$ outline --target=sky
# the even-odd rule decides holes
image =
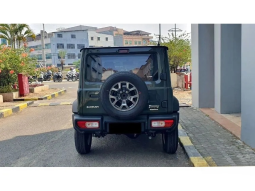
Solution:
[[[159,33],[159,24],[88,24],[84,23],[66,24],[50,24],[44,23],[45,31],[49,32],[53,32],[56,31],[57,28],[67,28],[80,25],[90,26],[99,28],[104,27],[111,26],[124,29],[124,30],[128,31],[137,30],[142,30],[151,33],[151,36],[155,37],[152,39],[156,40],[155,34],[158,35]],[[161,35],[164,36],[168,36],[168,30],[172,28],[174,28],[174,24],[161,24]],[[31,28],[34,32],[36,34],[40,33],[40,29],[41,31],[43,28],[43,24],[38,24],[28,23]],[[191,32],[191,24],[176,24],[176,28],[178,28],[182,30],[183,32],[185,31],[189,33]]]

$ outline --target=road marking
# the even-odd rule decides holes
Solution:
[[[30,106],[32,107],[36,107],[47,106],[51,106],[66,105],[72,105],[72,102],[53,102],[51,103],[36,103],[32,105]]]
[[[60,105],[71,105],[73,103],[69,102],[61,102]]]
[[[40,103],[38,106],[38,107],[41,106],[49,106],[50,103]]]

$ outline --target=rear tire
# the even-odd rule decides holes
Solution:
[[[178,146],[178,128],[175,129],[175,130],[169,133],[168,132],[162,133],[162,140],[163,150],[167,153],[171,154],[175,154],[177,150]]]
[[[91,148],[92,138],[92,134],[90,133],[79,133],[79,132],[75,130],[74,139],[75,137],[75,145],[76,149],[79,154],[86,154],[90,152]]]

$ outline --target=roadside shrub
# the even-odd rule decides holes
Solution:
[[[17,84],[18,80],[18,74],[20,73],[27,76],[32,76],[37,75],[36,66],[36,59],[29,56],[28,57],[28,52],[34,51],[32,50],[26,50],[24,47],[19,49],[13,49],[4,45],[0,45],[0,87],[1,91],[9,91],[9,92],[13,91],[12,86],[13,84]]]

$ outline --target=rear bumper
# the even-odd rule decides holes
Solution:
[[[132,123],[141,123],[141,133],[153,133],[170,132],[177,128],[178,128],[179,118],[179,113],[177,112],[175,113],[163,115],[142,115],[133,120],[119,120],[109,116],[82,116],[77,114],[73,114],[72,117],[73,125],[74,129],[81,133],[87,132],[85,133],[102,134],[109,134],[109,124],[112,123],[120,123],[119,128],[121,128],[121,123],[124,124],[128,124],[132,125]],[[151,127],[151,121],[153,120],[174,120],[174,124],[170,127],[169,128],[163,127],[165,128],[155,128]],[[83,121],[99,121],[99,128],[97,129],[82,129],[78,127],[77,122],[78,121]]]

